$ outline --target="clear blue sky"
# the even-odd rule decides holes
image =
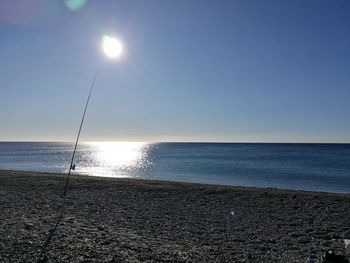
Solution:
[[[98,77],[82,135],[82,140],[195,141],[251,141],[350,142],[350,1],[295,0],[285,1],[255,0],[228,1],[180,0],[176,1],[164,0],[87,1],[79,10],[70,11],[62,1],[46,0],[1,0],[0,8],[0,140],[74,140],[92,77],[99,64],[104,64],[103,69]],[[100,40],[103,34],[116,34],[123,42],[126,53],[119,63],[110,63],[100,51]]]

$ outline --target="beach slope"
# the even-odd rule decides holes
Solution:
[[[343,238],[350,238],[350,195],[269,189],[248,188],[140,180],[72,176],[68,190],[65,215],[51,243],[47,254],[48,262],[294,262],[312,262],[329,248],[333,248],[339,253],[344,253]],[[35,262],[51,226],[55,224],[62,199],[65,176],[61,175],[26,172],[0,171],[0,262]]]

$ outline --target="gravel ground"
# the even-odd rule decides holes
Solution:
[[[350,239],[350,195],[282,190],[234,187],[141,180],[72,176],[68,191],[65,214],[48,248],[47,255],[47,262],[289,262],[315,262],[327,249],[332,248],[338,253],[345,253],[342,239]],[[61,175],[24,172],[0,171],[0,262],[36,262],[49,230],[55,223],[59,214],[65,177]]]

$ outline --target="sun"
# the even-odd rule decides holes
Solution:
[[[121,42],[118,39],[105,35],[102,38],[102,47],[104,52],[107,56],[111,58],[115,58],[119,57],[122,53],[122,49],[123,50]]]

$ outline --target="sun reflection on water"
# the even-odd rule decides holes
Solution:
[[[81,164],[77,166],[77,173],[97,176],[120,177],[137,177],[137,171],[148,166],[150,162],[147,158],[149,144],[142,142],[90,142],[83,145],[90,150],[82,153],[82,157]]]

